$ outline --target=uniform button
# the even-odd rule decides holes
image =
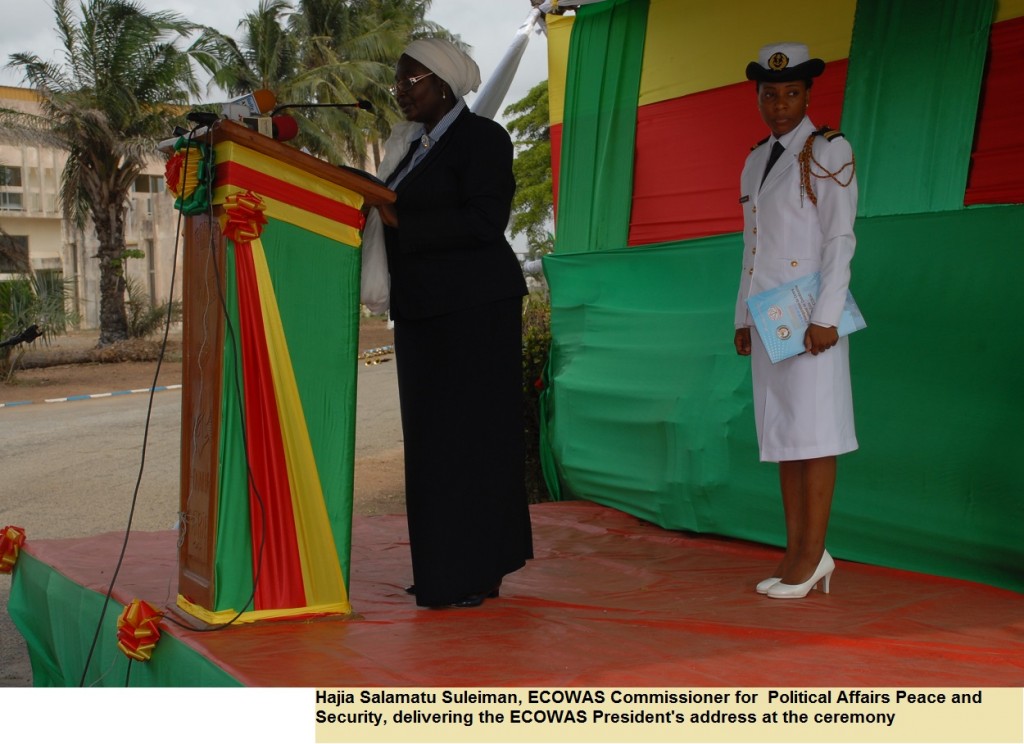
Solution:
[[[754,270],[752,269],[754,268],[750,268],[748,271],[748,275],[752,275]]]
[[[756,226],[752,228],[752,233],[756,235],[757,233],[757,228]]]
[[[791,261],[791,266],[794,267],[798,266],[799,264],[799,262],[794,260],[795,261]]]
[[[756,206],[753,206],[752,209],[752,213],[755,213],[756,215],[757,210]]]
[[[756,247],[755,245],[752,249],[752,255],[756,254]]]

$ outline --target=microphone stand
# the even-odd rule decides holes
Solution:
[[[286,109],[293,108],[355,108],[367,111],[372,113],[374,108],[371,102],[366,100],[359,100],[353,103],[323,103],[301,104],[285,104],[277,107],[268,114],[272,117]]]

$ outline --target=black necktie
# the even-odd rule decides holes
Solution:
[[[773,166],[785,150],[779,141],[776,141],[773,146],[765,169],[762,178],[762,184]]]

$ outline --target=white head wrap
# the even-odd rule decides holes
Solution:
[[[462,98],[470,92],[477,90],[481,82],[479,67],[470,57],[448,41],[437,37],[412,41],[403,53],[419,62],[449,85],[457,97]]]

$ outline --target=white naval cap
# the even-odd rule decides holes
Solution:
[[[749,63],[746,69],[746,79],[761,82],[784,82],[814,78],[823,72],[825,64],[823,60],[810,57],[808,46],[795,42],[777,42],[763,46],[760,50],[757,61]]]

